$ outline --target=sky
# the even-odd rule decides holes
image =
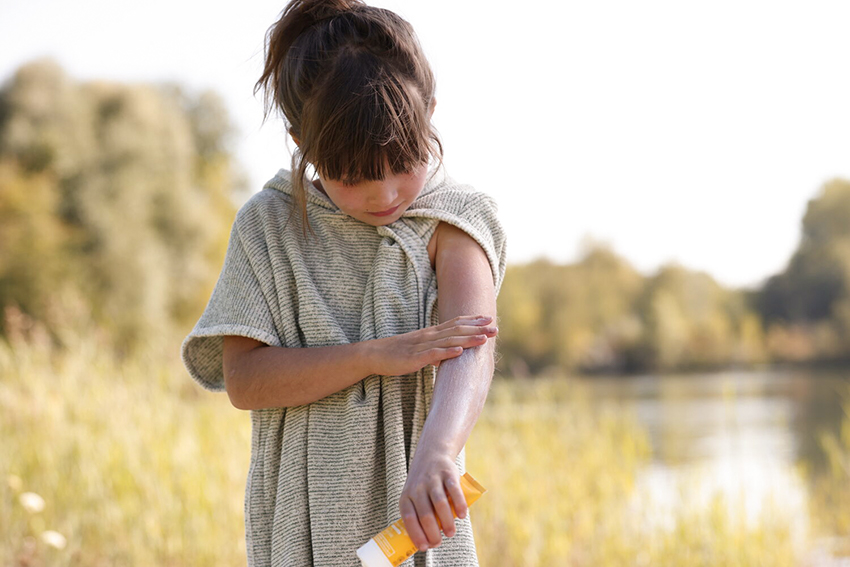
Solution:
[[[556,262],[577,262],[589,241],[604,241],[646,276],[670,262],[713,275],[722,285],[755,287],[785,268],[800,239],[801,218],[827,180],[850,175],[850,2],[716,0],[711,2],[643,1],[458,2],[454,0],[378,0],[367,3],[395,10],[414,26],[437,79],[437,107],[432,120],[443,140],[448,175],[493,196],[508,237],[508,262],[517,264],[545,256]],[[265,31],[275,22],[286,3],[263,0],[229,3],[165,0],[129,3],[103,0],[0,0],[0,82],[8,79],[20,64],[50,55],[76,80],[107,79],[125,82],[177,81],[196,93],[211,88],[223,97],[238,131],[234,148],[254,193],[291,159],[282,121],[275,118],[262,124],[263,100],[252,91],[262,69]]]

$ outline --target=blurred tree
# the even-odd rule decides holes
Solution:
[[[586,246],[582,260],[574,266],[558,266],[545,259],[540,259],[525,265],[509,266],[499,298],[501,372],[511,372],[516,366],[537,374],[548,369],[622,370],[627,363],[622,351],[636,341],[640,332],[639,323],[632,313],[632,302],[642,287],[642,277],[604,244],[592,243]]]
[[[0,307],[17,304],[26,315],[54,327],[74,324],[81,308],[62,305],[79,296],[87,306],[87,316],[110,332],[122,352],[166,334],[165,327],[183,332],[196,321],[210,295],[220,269],[236,208],[248,195],[245,177],[231,156],[234,131],[221,98],[210,90],[194,96],[177,84],[127,85],[98,81],[80,83],[68,77],[56,63],[46,58],[23,65],[0,89]],[[850,360],[850,182],[836,179],[824,184],[820,194],[809,202],[802,224],[802,239],[784,272],[768,279],[762,289],[724,290],[706,273],[692,272],[674,263],[648,278],[640,274],[606,244],[588,237],[581,245],[581,259],[573,265],[557,265],[544,259],[509,267],[499,299],[500,329],[498,370],[519,375],[551,371],[620,372],[694,369],[776,360]]]
[[[689,271],[676,264],[663,266],[654,277],[645,278],[603,243],[591,242],[585,245],[584,257],[574,265],[560,266],[544,260],[509,267],[499,299],[501,372],[515,374],[517,368],[529,373],[577,372],[581,373],[655,371],[710,368],[730,364],[748,364],[762,361],[765,355],[763,326],[750,304],[750,295],[745,291],[725,290],[707,274]]]
[[[37,314],[42,319],[45,314],[45,306],[42,300],[57,290],[56,286],[66,280],[70,267],[63,252],[66,235],[65,226],[57,219],[58,201],[54,190],[55,180],[48,172],[30,173],[23,171],[18,163],[9,159],[0,159],[0,307],[16,301],[25,312]]]
[[[749,325],[748,332],[753,333],[752,321],[746,319],[748,313],[741,293],[724,290],[712,277],[703,272],[692,272],[675,263],[662,267],[656,275],[648,281],[638,305],[638,310],[647,327],[641,347],[646,367],[659,370],[714,367],[731,362],[744,325]]]
[[[0,304],[17,303],[37,319],[45,316],[52,292],[59,285],[72,285],[88,299],[94,319],[109,330],[121,350],[131,350],[168,329],[192,324],[208,298],[221,262],[235,210],[236,196],[244,196],[245,178],[234,165],[230,147],[233,130],[221,99],[211,91],[190,97],[178,85],[127,85],[96,81],[80,84],[69,78],[55,62],[46,58],[23,65],[0,90],[0,215],[7,238],[0,247]]]
[[[794,359],[799,359],[803,352],[810,352],[812,357],[850,360],[850,321],[847,313],[850,300],[850,181],[835,179],[823,184],[819,195],[809,201],[802,223],[801,241],[784,271],[768,279],[757,301],[758,308],[766,324],[774,329],[774,346],[787,345],[787,339],[781,338],[780,326],[796,325],[800,333],[812,333],[816,327],[822,339],[802,350],[794,348]],[[784,350],[772,350],[776,356],[783,357]]]

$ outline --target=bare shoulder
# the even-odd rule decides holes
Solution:
[[[430,261],[432,268],[436,269],[437,254],[440,249],[454,248],[463,246],[481,250],[481,254],[485,254],[483,250],[477,242],[466,232],[452,224],[440,221],[435,230],[431,238],[427,247]]]

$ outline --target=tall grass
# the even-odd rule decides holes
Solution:
[[[243,499],[250,444],[249,414],[232,408],[225,395],[204,392],[190,380],[178,358],[179,337],[162,338],[147,354],[119,362],[108,355],[93,335],[66,336],[66,347],[59,350],[36,338],[0,344],[0,566],[232,566],[245,565]],[[654,520],[657,511],[636,490],[636,474],[651,458],[647,435],[630,415],[617,408],[598,412],[575,382],[566,380],[496,381],[467,446],[467,468],[489,491],[470,511],[482,567],[557,565],[796,565],[800,554],[789,536],[792,519],[768,513],[755,525],[746,525],[729,512],[729,503],[718,496],[705,508],[684,505],[666,526]],[[43,498],[44,507],[34,506],[30,492]]]
[[[60,352],[43,340],[0,344],[0,440],[0,565],[103,566],[212,566],[244,564],[243,494],[250,444],[249,416],[230,406],[225,396],[204,395],[191,384],[173,352],[156,358],[142,357],[119,364],[92,340],[82,338]],[[29,512],[22,504],[28,492],[43,497],[43,511]],[[66,543],[60,549],[43,534],[47,529],[63,535]]]
[[[810,473],[813,487],[811,492],[810,501],[813,534],[821,548],[829,555],[846,558],[845,565],[850,564],[850,386],[843,395],[842,407],[843,417],[839,432],[821,431],[819,435],[819,443],[826,457],[827,469],[824,473],[815,475]]]
[[[487,404],[467,444],[467,469],[489,489],[470,512],[481,565],[507,567],[623,565],[682,566],[783,566],[797,565],[803,550],[793,545],[792,519],[767,506],[755,524],[746,521],[742,503],[731,502],[719,492],[713,495],[706,506],[688,497],[700,482],[699,476],[680,480],[675,488],[683,498],[666,523],[650,495],[636,489],[636,473],[651,459],[648,436],[631,414],[614,404],[603,408],[588,402],[588,393],[579,382],[563,379],[527,381],[494,381]]]

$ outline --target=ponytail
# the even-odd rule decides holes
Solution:
[[[254,95],[261,87],[265,87],[265,106],[264,121],[268,116],[273,100],[274,91],[268,89],[269,81],[276,78],[275,83],[279,83],[279,74],[282,69],[284,61],[294,42],[300,37],[303,32],[320,21],[329,19],[356,6],[366,6],[361,0],[292,0],[284,9],[279,19],[267,30],[266,39],[267,48],[264,69],[261,77],[254,86]]]

